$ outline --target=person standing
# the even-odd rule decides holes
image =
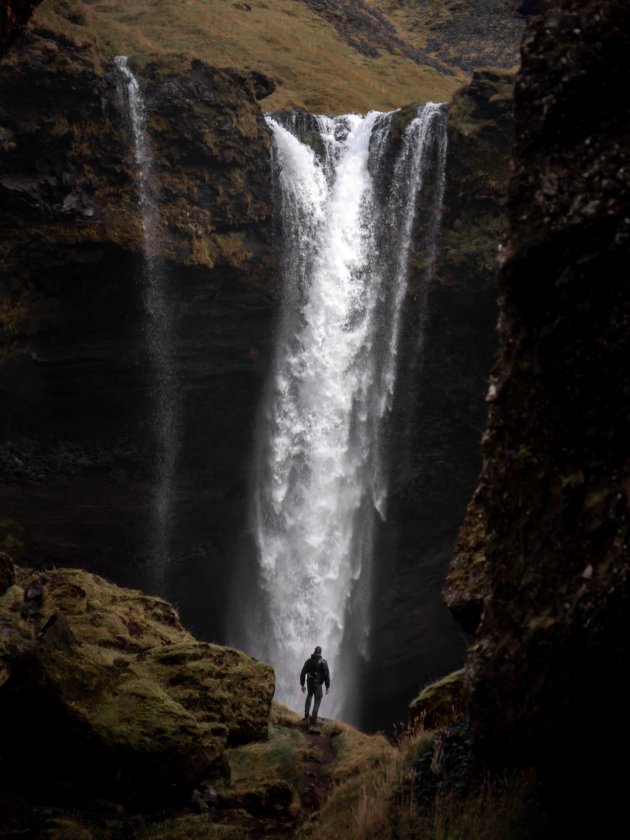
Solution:
[[[305,719],[309,718],[312,726],[316,725],[319,708],[323,695],[323,686],[325,685],[326,695],[330,691],[330,677],[329,668],[326,660],[322,658],[321,646],[316,646],[310,658],[306,660],[300,674],[300,683],[302,694],[308,690],[305,705]],[[312,716],[310,716],[310,708],[314,697]]]

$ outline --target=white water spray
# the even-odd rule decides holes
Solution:
[[[369,626],[370,576],[376,520],[386,514],[387,480],[383,438],[395,390],[403,310],[408,284],[408,263],[417,199],[430,180],[435,220],[425,247],[433,257],[443,190],[446,143],[444,106],[429,103],[420,109],[397,142],[393,138],[392,114],[371,113],[366,116],[314,117],[302,114],[266,116],[273,133],[283,252],[284,300],[273,372],[259,431],[258,468],[253,496],[253,523],[259,558],[258,593],[249,604],[246,637],[240,640],[252,653],[273,663],[277,676],[276,699],[299,708],[298,674],[304,660],[318,643],[332,668],[333,692],[323,713],[338,717],[347,706],[360,657],[366,655]]]
[[[147,125],[146,109],[138,81],[129,67],[127,56],[117,56],[114,61],[121,75],[121,94],[133,139],[136,166],[139,202],[142,216],[143,250],[143,291],[146,316],[145,338],[152,371],[153,415],[153,429],[157,453],[156,462],[156,484],[149,540],[151,564],[150,571],[156,590],[164,590],[165,574],[170,558],[170,546],[173,521],[174,486],[178,447],[178,425],[177,390],[174,360],[173,319],[167,296],[167,276],[166,267],[160,253],[160,222],[153,185],[154,177],[153,155]]]

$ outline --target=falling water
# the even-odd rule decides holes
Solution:
[[[156,483],[150,527],[150,568],[155,588],[164,591],[164,577],[169,561],[173,514],[174,484],[178,445],[177,391],[174,367],[173,319],[167,296],[167,273],[164,261],[160,254],[160,219],[153,185],[154,175],[153,153],[147,126],[146,109],[138,82],[128,65],[127,56],[118,56],[114,59],[121,78],[120,92],[133,138],[139,201],[142,217],[143,247],[143,292],[146,317],[145,340],[151,365],[153,402],[152,421],[156,451]]]
[[[416,203],[429,181],[436,220],[441,204],[446,143],[444,106],[431,103],[421,107],[400,138],[395,139],[394,114],[370,113],[366,116],[314,117],[303,113],[266,116],[273,135],[283,257],[284,300],[274,367],[259,431],[259,455],[252,514],[259,558],[258,581],[260,596],[247,606],[249,637],[241,640],[255,654],[273,663],[277,676],[277,700],[297,707],[297,674],[315,644],[321,645],[332,670],[333,691],[324,714],[343,715],[360,657],[365,655],[369,624],[370,574],[376,521],[385,517],[387,492],[384,434],[394,395]],[[425,247],[432,255],[437,222],[433,222]]]

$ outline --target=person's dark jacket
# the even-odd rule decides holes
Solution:
[[[330,686],[330,676],[327,661],[318,655],[313,654],[304,664],[300,674],[300,685],[304,686],[306,677],[310,683],[317,684],[324,684],[327,690]]]

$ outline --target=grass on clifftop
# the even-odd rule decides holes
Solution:
[[[46,26],[80,40],[88,36],[96,37],[102,55],[145,53],[181,54],[202,59],[213,66],[262,71],[276,80],[277,90],[263,102],[265,111],[301,107],[316,113],[366,112],[371,109],[391,110],[411,101],[425,100],[446,101],[461,83],[463,77],[447,77],[428,67],[421,67],[405,56],[383,50],[376,59],[363,56],[344,41],[331,24],[297,0],[251,0],[247,3],[224,0],[94,0],[90,4],[77,0],[48,0],[38,10],[33,20],[38,25]]]

